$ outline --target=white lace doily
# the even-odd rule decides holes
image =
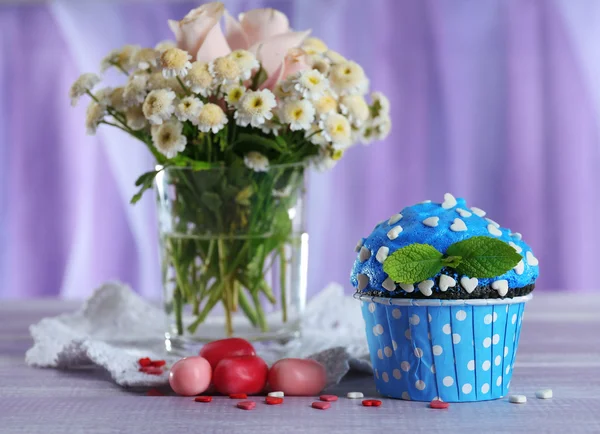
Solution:
[[[46,318],[29,328],[35,344],[26,354],[26,364],[36,367],[69,369],[94,364],[105,368],[117,384],[128,387],[143,386],[160,386],[168,383],[168,375],[154,376],[139,372],[138,360],[143,357],[166,360],[169,366],[179,358],[166,352],[164,346],[164,314],[162,310],[141,298],[126,285],[115,282],[108,283],[97,289],[78,311],[51,318]],[[317,359],[327,367],[329,384],[337,383],[352,368],[369,372],[368,352],[359,302],[344,294],[341,286],[332,284],[308,302],[305,313],[302,337],[283,345],[271,344],[257,349],[260,356],[270,364],[283,357],[309,357]]]

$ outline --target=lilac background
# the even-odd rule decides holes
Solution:
[[[371,78],[372,88],[385,92],[393,102],[393,134],[383,143],[353,149],[331,173],[311,175],[308,217],[311,240],[309,285],[313,293],[332,280],[347,284],[357,239],[368,234],[374,224],[409,204],[426,199],[440,200],[447,190],[484,209],[501,224],[523,233],[541,262],[540,290],[598,288],[591,271],[596,267],[600,237],[598,187],[600,183],[599,156],[600,58],[596,41],[600,40],[600,3],[593,0],[429,0],[325,0],[233,1],[224,2],[233,13],[256,7],[270,6],[285,11],[297,29],[310,28],[333,48],[362,64]],[[0,297],[30,297],[42,295],[84,296],[106,279],[119,278],[147,296],[158,296],[160,285],[153,197],[149,194],[135,208],[128,204],[135,178],[152,163],[142,146],[119,132],[103,128],[97,137],[85,136],[84,105],[72,110],[67,95],[70,84],[81,72],[97,71],[99,60],[111,49],[130,42],[149,46],[171,36],[165,19],[181,17],[198,2],[60,2],[0,6]]]

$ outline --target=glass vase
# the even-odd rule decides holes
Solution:
[[[305,165],[272,166],[263,172],[252,171],[244,165],[204,170],[181,168],[165,168],[156,175],[156,186],[164,301],[168,321],[165,338],[167,350],[186,349],[193,344],[234,336],[252,340],[287,340],[299,336],[302,313],[306,302],[308,239],[304,224]]]

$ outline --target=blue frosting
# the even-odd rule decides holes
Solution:
[[[504,279],[508,281],[509,288],[519,288],[531,284],[537,279],[539,272],[539,267],[531,249],[521,238],[520,234],[511,233],[509,229],[498,227],[501,236],[494,235],[489,229],[489,225],[495,226],[495,222],[479,216],[468,208],[464,199],[458,198],[456,206],[446,210],[438,203],[421,203],[405,208],[400,213],[403,217],[392,225],[386,220],[378,224],[367,238],[362,240],[362,245],[370,251],[371,255],[366,261],[362,262],[358,254],[351,273],[351,282],[354,288],[358,288],[357,274],[363,274],[368,277],[369,283],[363,291],[375,290],[386,291],[381,285],[388,276],[383,270],[383,264],[376,259],[376,255],[380,247],[386,246],[390,249],[388,255],[401,248],[414,243],[430,244],[444,254],[451,244],[476,236],[485,236],[497,238],[507,243],[511,242],[523,250],[519,253],[523,256],[522,266],[523,270],[522,274],[517,273],[518,266],[500,276],[493,278],[479,278],[479,286],[490,285],[493,281]],[[449,227],[458,219],[463,221],[467,227],[467,231],[452,231]],[[388,233],[394,226],[402,226],[402,230],[393,241],[388,237]],[[439,217],[437,227],[430,227],[424,224],[423,220],[430,217]],[[458,210],[462,210],[472,213],[467,217],[462,217]],[[390,294],[404,291],[399,288]],[[440,275],[431,276],[432,280]]]

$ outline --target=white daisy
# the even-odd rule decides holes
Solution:
[[[234,84],[227,86],[224,90],[225,100],[229,106],[237,108],[239,105],[241,99],[245,93],[247,89],[242,85],[238,85]]]
[[[368,81],[365,75],[363,68],[355,62],[350,61],[342,63],[336,64],[332,66],[329,75],[329,80],[332,87],[339,95],[346,95],[364,92],[368,86]]]
[[[322,118],[322,119],[319,123],[319,127],[322,131],[322,135],[330,142],[332,143],[335,149],[343,149],[349,146],[351,143],[352,132],[350,123],[345,116],[335,113],[331,113]]]
[[[244,162],[246,166],[256,172],[267,172],[269,165],[269,161],[267,157],[260,153],[255,151],[251,151],[244,156]]]
[[[317,100],[324,95],[329,86],[327,78],[317,70],[313,69],[312,70],[300,71],[293,76],[290,81],[295,91],[304,98],[315,100]]]
[[[176,48],[170,48],[161,53],[160,61],[163,68],[162,71],[164,78],[184,77],[188,74],[188,70],[192,68],[192,63],[189,61],[193,58],[190,54],[183,50]]]
[[[180,152],[184,152],[187,142],[187,138],[182,134],[183,124],[174,120],[170,120],[158,125],[153,126],[151,132],[153,142],[157,150],[168,158],[173,158]]]
[[[192,96],[186,96],[177,103],[175,107],[175,114],[178,119],[182,122],[187,121],[197,122],[198,115],[204,104],[201,100],[196,97]]]
[[[316,54],[320,54],[325,53],[328,49],[327,45],[323,41],[318,38],[314,37],[309,37],[304,40],[301,47],[307,54],[311,55]]]
[[[230,55],[233,60],[237,63],[240,68],[241,72],[241,76],[242,80],[248,80],[251,76],[253,70],[258,69],[260,65],[257,59],[254,54],[246,50],[240,50],[242,49],[233,51]]]
[[[247,91],[241,99],[239,105],[238,110],[234,113],[234,117],[238,125],[245,127],[250,124],[254,127],[258,127],[263,124],[266,120],[270,120],[273,116],[271,110],[277,105],[274,94],[265,88],[264,90],[254,91]]]
[[[152,90],[147,96],[142,107],[144,114],[151,124],[159,125],[171,117],[175,109],[173,103],[176,97],[175,92],[165,89],[159,89],[157,90]]]
[[[390,109],[390,103],[388,99],[385,95],[380,92],[372,92],[370,96],[372,101],[371,107],[371,114],[374,119],[381,117],[385,117],[385,116],[389,115]]]
[[[305,138],[315,145],[323,147],[329,144],[328,140],[323,136],[322,131],[317,125],[312,125],[310,129],[305,132]]]
[[[98,75],[91,73],[85,73],[78,77],[71,87],[69,92],[69,96],[71,99],[71,105],[76,106],[81,96],[85,95],[90,91],[99,83],[100,83],[101,79]]]
[[[360,95],[347,95],[340,98],[340,109],[342,114],[346,115],[353,126],[360,127],[369,118],[370,112],[369,107],[364,98]]]
[[[222,85],[236,83],[240,80],[242,73],[242,69],[233,58],[229,56],[220,57],[209,63],[208,69],[210,73],[214,78],[218,85]]]
[[[373,137],[377,140],[382,140],[386,138],[389,134],[391,130],[391,120],[388,116],[381,121],[374,125],[373,126]]]
[[[123,98],[126,105],[130,106],[143,103],[145,99],[147,94],[148,80],[148,75],[144,74],[137,74],[129,77],[126,85],[123,92]]]
[[[101,71],[103,72],[112,67],[116,67],[123,70],[128,72],[135,67],[133,59],[140,47],[136,45],[126,45],[121,48],[113,50],[101,61]]]
[[[87,107],[86,116],[86,121],[85,123],[88,136],[89,135],[95,135],[99,124],[103,120],[106,113],[104,107],[92,100]]]
[[[273,92],[277,99],[282,100],[284,100],[292,97],[293,95],[293,88],[290,87],[289,81],[284,80],[279,82],[274,86]]]
[[[141,70],[145,70],[157,67],[161,52],[151,48],[142,48],[137,51],[133,57],[133,62],[134,66]]]
[[[222,129],[228,123],[228,119],[220,106],[212,103],[208,103],[203,106],[200,111],[196,121],[199,130],[205,133],[211,131],[215,134]]]
[[[111,101],[111,95],[113,91],[113,87],[106,87],[99,90],[94,93],[94,97],[97,103],[104,107],[106,107],[110,105]]]
[[[284,123],[289,124],[292,131],[303,130],[307,130],[311,128],[311,125],[315,118],[315,109],[312,103],[305,99],[300,100],[293,100],[285,101],[279,111],[281,121]]]
[[[126,121],[127,125],[132,129],[137,131],[146,127],[148,123],[146,119],[142,110],[141,106],[137,105],[136,106],[130,107],[125,111]]]
[[[321,55],[313,55],[309,57],[310,63],[311,68],[318,71],[322,74],[326,76],[328,73],[330,68],[330,64],[329,60],[325,58]]]
[[[324,53],[324,57],[330,61],[330,63],[334,64],[343,63],[347,62],[347,60],[344,56],[337,52],[332,50],[329,50]]]
[[[125,109],[127,105],[126,105],[124,97],[124,87],[119,87],[112,89],[110,96],[110,106],[116,110],[121,111]]]
[[[147,90],[170,89],[181,89],[180,85],[175,78],[165,78],[161,72],[156,72],[149,75],[147,81]]]
[[[276,136],[280,135],[279,134],[279,131],[282,127],[282,125],[277,122],[275,122],[272,120],[266,120],[265,122],[258,127],[264,134],[272,134]]]
[[[196,61],[192,63],[192,66],[187,75],[184,83],[189,87],[192,92],[206,97],[212,94],[213,90],[213,77],[209,71],[209,67],[208,63]]]
[[[315,110],[316,108],[316,113],[320,116],[322,116],[332,112],[337,112],[338,108],[338,101],[331,92],[326,92],[321,98],[314,102]]]
[[[154,47],[156,51],[161,52],[165,51],[170,48],[175,48],[176,46],[175,41],[165,40],[158,43]]]
[[[319,150],[319,155],[312,159],[312,163],[316,170],[320,172],[324,172],[332,169],[337,163],[341,157],[341,153],[338,158],[333,158],[330,150],[324,147]]]

